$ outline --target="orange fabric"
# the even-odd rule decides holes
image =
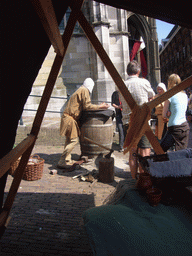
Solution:
[[[156,130],[156,134],[159,140],[162,138],[162,135],[164,127],[164,121],[162,116],[163,108],[164,103],[159,104],[157,107],[156,105],[155,113],[157,117],[158,121],[158,124]]]

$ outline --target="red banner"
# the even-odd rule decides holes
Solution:
[[[135,57],[136,54],[140,47],[141,43],[140,41],[135,41],[135,42],[132,49],[130,56],[130,61],[132,61]]]
[[[141,67],[142,73],[142,77],[145,78],[146,77],[148,72],[147,69],[147,65],[143,51],[142,49],[140,52]]]

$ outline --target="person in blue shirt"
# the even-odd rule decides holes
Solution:
[[[162,148],[166,153],[168,149],[169,149],[175,145],[175,151],[181,150],[182,149],[186,149],[188,145],[189,133],[190,130],[189,125],[186,118],[186,114],[188,103],[188,99],[187,95],[185,91],[181,91],[165,101],[163,111],[163,118],[169,118],[168,125],[168,129],[160,144]],[[179,84],[181,81],[180,77],[176,74],[173,74],[169,76],[168,81],[168,89],[170,89]]]

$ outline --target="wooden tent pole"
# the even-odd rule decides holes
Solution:
[[[159,104],[164,101],[167,100],[174,95],[179,92],[187,88],[192,85],[192,76],[190,76],[179,84],[166,92],[153,100],[147,103],[146,103],[151,110]],[[161,147],[157,139],[153,133],[148,124],[148,128],[145,132],[145,136],[146,135],[148,139],[149,137],[150,142],[154,149],[157,155],[158,154],[163,154],[164,152]]]
[[[62,39],[60,33],[56,17],[51,0],[31,0],[32,3],[36,12],[39,16],[39,17],[48,36],[54,48],[56,53],[61,56],[63,56],[64,52],[64,47]]]
[[[84,31],[86,35],[92,44],[96,51],[99,56],[110,74],[121,93],[124,96],[125,100],[129,106],[132,110],[136,105],[136,103],[132,96],[125,85],[121,77],[113,64],[108,55],[103,47],[92,29],[90,25],[87,21],[82,12],[81,11],[78,19],[79,23]],[[151,130],[149,126],[146,132],[145,133],[147,137],[151,143],[154,149],[157,154],[163,154],[164,152],[159,143],[157,139]],[[72,4],[70,4],[71,9],[73,10],[73,8],[74,8]]]
[[[35,141],[24,153],[21,158],[19,165],[15,173],[14,178],[9,191],[3,207],[3,210],[0,215],[0,227],[4,226],[5,224],[12,207],[13,203],[19,187],[24,171],[27,164],[32,151],[35,143]]]
[[[157,138],[151,129],[149,125],[148,124],[148,128],[145,132],[145,134],[149,140],[156,154],[163,154],[165,153],[160,144]]]
[[[17,160],[26,150],[30,146],[34,143],[35,139],[35,136],[31,135],[30,135],[21,142],[5,156],[1,159],[0,160],[0,177],[1,177],[8,171],[11,166],[11,164]]]
[[[20,184],[25,168],[27,164],[35,143],[46,109],[54,86],[61,66],[68,46],[79,14],[82,5],[84,0],[79,1],[75,0],[76,4],[76,8],[72,12],[70,16],[64,33],[62,37],[63,42],[64,46],[64,53],[62,57],[57,54],[55,59],[45,87],[44,92],[35,117],[31,131],[31,136],[35,137],[34,143],[23,153],[20,163],[16,172],[10,189],[8,194],[4,205],[3,210],[0,215],[0,227],[4,226],[7,220],[10,211],[12,206]]]
[[[32,134],[36,135],[39,131],[45,112],[51,96],[52,91],[58,75],[61,66],[68,47],[75,25],[76,24],[79,13],[84,0],[81,0],[80,2],[76,0],[76,7],[71,13],[66,27],[63,35],[62,38],[64,46],[64,55],[62,56],[56,55],[56,56],[47,81],[46,86],[43,93],[42,98],[39,105],[32,128],[31,133]]]
[[[132,109],[133,109],[136,103],[129,91],[128,91],[126,86],[118,72],[113,64],[105,50],[95,34],[93,30],[88,22],[84,16],[82,12],[80,12],[80,14],[78,18],[78,21],[95,50],[101,59],[115,83],[119,89],[121,93],[124,97],[127,103],[130,107]],[[70,7],[73,11],[74,6],[70,2]]]
[[[166,92],[159,96],[153,100],[147,103],[147,104],[151,110],[162,102],[165,102],[163,101],[167,100],[174,95],[179,92],[187,88],[192,85],[192,76],[189,77],[184,80],[179,84]]]

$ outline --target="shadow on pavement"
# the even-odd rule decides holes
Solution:
[[[82,215],[84,211],[91,207],[95,207],[94,200],[94,195],[80,194],[45,193],[18,193],[14,203],[11,215],[11,220],[1,240],[0,249],[1,255],[5,256],[10,255],[26,255],[31,256],[50,255],[48,256],[57,255],[93,255],[84,229]]]
[[[37,155],[38,155],[45,160],[45,164],[51,165],[47,167],[50,171],[53,170],[57,170],[57,174],[60,175],[69,177],[73,177],[73,176],[78,174],[79,173],[84,173],[87,171],[91,171],[95,169],[98,171],[99,169],[99,162],[104,156],[101,154],[94,158],[92,163],[87,165],[83,165],[80,169],[75,169],[74,171],[70,172],[68,172],[63,169],[59,169],[57,166],[57,164],[61,156],[61,154],[59,153],[53,154],[37,153]],[[122,168],[117,166],[115,162],[114,164],[114,175],[119,178],[124,179],[128,178],[129,174],[129,172],[125,171],[123,167]],[[77,160],[79,159],[79,155],[77,154],[72,154],[72,158],[73,160]],[[115,180],[114,182],[109,185],[111,185],[115,187],[117,184],[117,182]]]

